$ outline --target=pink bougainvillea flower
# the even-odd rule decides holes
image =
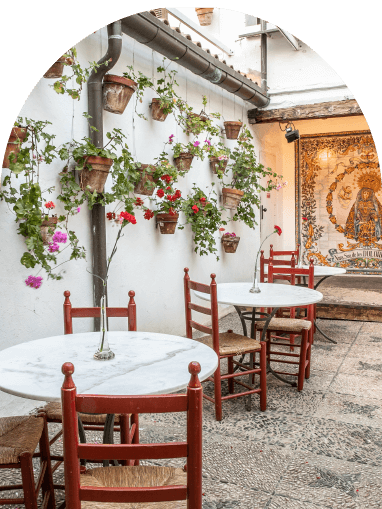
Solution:
[[[54,209],[55,207],[55,203],[54,205],[53,201],[48,201],[50,202],[46,202],[44,206],[48,209]]]
[[[79,206],[77,209],[77,213],[79,213],[81,209]]]
[[[232,233],[227,232],[223,234],[223,236],[232,237],[236,237],[236,235],[233,231]]]
[[[48,249],[50,253],[53,253],[59,251],[60,246],[58,246],[60,245],[56,242],[52,243],[49,243]]]
[[[276,233],[280,236],[282,232],[282,230],[279,226],[275,225],[274,228]]]
[[[193,144],[194,147],[197,147],[201,144],[200,143],[199,141],[195,141]]]
[[[203,141],[209,146],[211,145],[211,141],[207,139]]]
[[[54,243],[66,243],[67,241],[67,234],[58,230],[53,235],[52,239]]]
[[[174,134],[171,134],[169,137],[169,143],[171,144],[173,140],[174,136]]]
[[[31,287],[37,289],[41,286],[43,278],[38,276],[35,277],[35,276],[30,275],[25,281],[25,283],[26,285]]]

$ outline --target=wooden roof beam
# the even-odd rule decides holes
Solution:
[[[313,119],[320,119],[361,115],[363,114],[356,100],[345,100],[341,101],[337,101],[318,103],[307,105],[300,105],[292,107],[266,110],[256,109],[252,109],[248,111],[248,118],[249,124],[268,123],[274,122],[293,121]]]

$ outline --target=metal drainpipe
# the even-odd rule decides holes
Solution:
[[[266,95],[267,93],[267,36],[264,32],[261,35],[261,88]],[[261,20],[261,30],[262,32],[266,30],[266,22],[263,20]]]
[[[108,37],[108,48],[106,53],[97,63],[102,64],[111,58],[113,60],[106,66],[100,67],[96,72],[92,72],[88,80],[88,114],[92,117],[89,121],[91,126],[96,127],[97,132],[89,128],[89,136],[96,147],[103,148],[103,108],[102,83],[104,75],[116,64],[120,56],[122,49],[122,40],[121,21],[117,21],[107,25]],[[107,263],[105,207],[97,203],[93,208],[91,214],[92,261],[93,261],[92,267],[93,273],[104,279],[106,277]],[[93,298],[94,306],[99,306],[101,297],[103,292],[103,282],[98,278],[93,276]],[[100,318],[94,318],[94,330],[98,332],[100,325]]]

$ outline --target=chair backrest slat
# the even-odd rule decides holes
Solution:
[[[64,334],[73,334],[72,318],[96,318],[100,317],[101,311],[101,307],[93,307],[73,308],[69,299],[70,295],[70,291],[65,291],[64,294],[65,298],[64,305]],[[107,317],[119,317],[128,318],[128,331],[136,331],[136,305],[134,300],[135,292],[130,290],[128,294],[130,298],[127,308],[117,307],[106,307],[106,313]]]
[[[133,488],[113,488],[81,487],[79,490],[79,499],[83,501],[99,502],[98,501],[113,503],[142,502],[167,502],[181,500],[185,500],[187,497],[187,487],[182,485],[178,486],[165,486],[155,487]],[[189,505],[190,509],[193,509],[193,506]],[[102,501],[100,498],[100,494],[102,494]]]
[[[209,308],[204,307],[190,302],[188,305],[189,309],[205,314],[210,315],[212,314],[211,309]]]
[[[188,284],[189,288],[192,290],[198,291],[203,293],[210,294],[210,286],[200,283],[192,281],[189,281]]]
[[[296,267],[274,267],[272,262],[268,268],[268,280],[271,284],[274,279],[278,279],[278,276],[282,276],[289,277],[292,284],[295,284],[295,278],[299,276],[301,277],[303,276],[308,277],[308,286],[310,289],[314,289],[314,268],[313,261],[311,258],[309,268],[307,269]]]
[[[171,442],[173,443],[153,444],[134,444],[124,445],[118,444],[114,445],[106,444],[80,444],[77,450],[78,454],[78,458],[82,459],[93,460],[104,460],[111,457],[116,460],[133,459],[158,459],[181,458],[187,457],[187,442]]]
[[[208,334],[212,334],[213,331],[211,327],[206,326],[192,320],[190,320],[190,323],[191,327],[201,332],[204,332]]]
[[[187,411],[187,395],[170,395],[142,396],[86,395],[78,395],[76,398],[76,411],[83,413],[108,414],[127,413],[139,414],[152,413],[181,412]]]

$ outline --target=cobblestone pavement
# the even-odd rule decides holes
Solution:
[[[223,421],[215,421],[213,405],[204,400],[203,433],[203,509],[301,509],[342,508],[357,509],[382,507],[382,412],[381,407],[382,385],[382,323],[319,320],[320,328],[338,341],[337,345],[328,342],[317,332],[313,346],[311,376],[305,383],[302,393],[267,374],[267,412],[260,412],[258,395],[252,396],[252,410],[246,411],[243,397],[223,402]],[[163,414],[142,416],[140,422],[141,442],[178,441],[185,437],[185,415]],[[242,333],[237,314],[233,313],[220,320],[220,331],[231,330]],[[146,462],[153,464],[169,464],[183,467],[184,459],[167,462]],[[1,482],[7,484],[10,477],[0,470]],[[211,393],[212,385],[208,381],[204,386],[206,393]],[[100,441],[101,437],[93,433],[88,437]],[[62,467],[55,476],[62,479]]]

